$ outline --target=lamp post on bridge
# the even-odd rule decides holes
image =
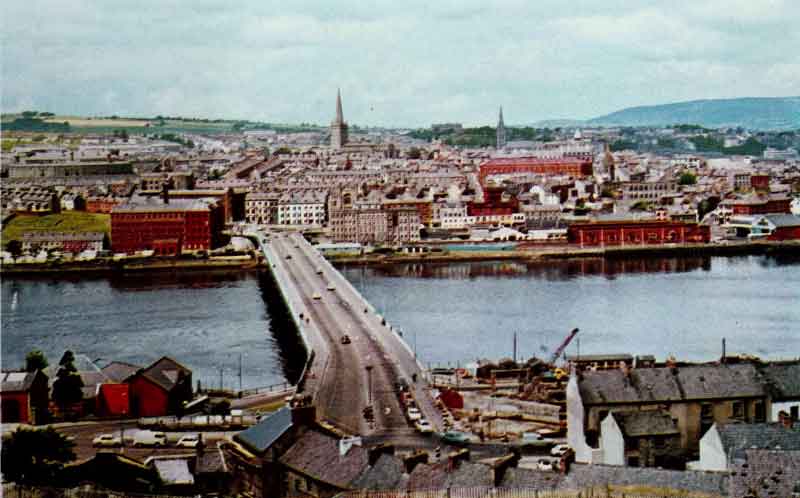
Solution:
[[[367,373],[367,378],[368,386],[367,384],[368,394],[368,405],[372,405],[372,391],[371,382],[372,374],[371,374],[373,367],[372,365],[367,365],[366,364],[365,369]]]

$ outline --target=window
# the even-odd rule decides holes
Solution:
[[[744,403],[741,401],[734,401],[732,405],[732,417],[739,419],[744,418]]]
[[[755,406],[755,422],[766,422],[766,414],[765,405],[763,401],[757,401],[754,406]]]

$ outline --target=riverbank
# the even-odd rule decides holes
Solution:
[[[117,261],[107,259],[79,262],[58,262],[5,264],[0,267],[0,273],[4,276],[12,275],[25,276],[60,274],[76,274],[97,275],[138,272],[181,271],[188,271],[231,270],[235,271],[250,270],[258,268],[259,264],[257,260],[252,258],[245,260],[216,259],[190,260],[171,258],[140,258],[135,260]]]
[[[800,241],[747,241],[710,244],[599,247],[585,248],[564,245],[556,246],[529,247],[521,249],[486,251],[456,251],[406,254],[394,254],[336,255],[327,257],[333,263],[351,265],[374,265],[416,263],[450,263],[511,260],[518,261],[535,261],[580,258],[602,258],[651,256],[656,257],[685,256],[734,256],[791,253],[800,253]]]

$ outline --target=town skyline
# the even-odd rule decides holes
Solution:
[[[773,1],[768,9],[742,3],[716,2],[699,7],[684,2],[668,10],[655,4],[623,2],[598,4],[589,2],[566,9],[552,5],[506,4],[494,11],[478,5],[405,8],[318,5],[274,8],[251,5],[233,13],[207,4],[189,10],[176,7],[130,10],[85,4],[65,8],[43,2],[12,5],[3,28],[3,113],[39,109],[68,115],[181,115],[291,123],[300,122],[329,123],[331,88],[341,87],[348,121],[366,126],[409,127],[428,126],[433,116],[470,125],[492,123],[498,106],[504,106],[510,124],[527,124],[546,119],[587,119],[628,107],[710,98],[796,95],[796,83],[800,78],[800,58],[791,48],[800,42],[790,23],[799,16],[797,5]],[[762,49],[769,38],[771,48],[768,54]]]

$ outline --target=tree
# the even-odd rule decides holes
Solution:
[[[76,456],[73,450],[75,444],[49,426],[45,429],[31,429],[19,428],[15,431],[3,442],[1,463],[4,479],[20,483],[51,483],[64,464],[74,460]]]
[[[406,157],[410,159],[420,159],[421,155],[421,152],[419,148],[415,147],[411,147],[406,153]]]
[[[687,171],[687,172],[682,173],[679,178],[679,182],[677,182],[681,185],[692,185],[696,184],[696,176],[692,173]]]
[[[49,364],[47,359],[43,352],[39,350],[32,350],[26,355],[25,362],[25,368],[26,372],[35,372],[38,370],[44,370]]]
[[[64,354],[59,362],[60,367],[56,374],[56,378],[53,384],[52,396],[54,401],[58,405],[62,412],[67,412],[69,407],[81,401],[83,396],[82,389],[84,384],[74,364],[74,355],[71,351],[67,350]]]
[[[6,250],[12,254],[15,258],[20,256],[22,253],[22,242],[16,239],[11,239],[6,244]]]

